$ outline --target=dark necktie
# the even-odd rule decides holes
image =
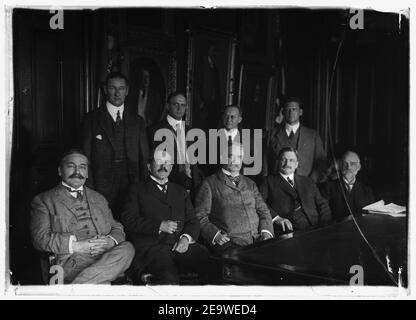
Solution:
[[[292,187],[293,189],[294,187],[294,181],[291,180],[290,177],[287,177],[287,180]]]
[[[239,175],[234,177],[229,175],[227,175],[228,177],[231,181],[231,183],[232,181],[237,188],[238,186],[240,181],[240,177]]]
[[[292,129],[289,135],[289,140],[292,140],[294,137],[294,133]]]
[[[168,182],[167,182],[163,184],[161,184],[155,181],[156,184],[160,187],[159,190],[164,193],[168,192],[167,191],[167,188]]]
[[[76,198],[81,201],[83,200],[83,191],[81,190],[76,190],[69,187],[64,186],[64,188],[68,190],[71,194],[75,194],[76,192]]]
[[[120,110],[117,111],[116,121],[116,125],[119,125],[121,121]]]

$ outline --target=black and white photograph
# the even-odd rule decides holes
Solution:
[[[5,6],[6,69],[5,92],[5,204],[4,208],[5,244],[0,250],[5,262],[4,293],[15,295],[76,295],[95,284],[88,295],[144,296],[148,293],[215,297],[258,294],[272,300],[285,295],[287,288],[302,295],[407,297],[410,293],[411,267],[410,120],[410,4],[391,8],[299,5],[295,6],[205,6],[155,3],[145,6],[113,2],[112,6]],[[260,166],[255,173],[247,170],[247,157]],[[211,161],[190,161],[195,155]]]

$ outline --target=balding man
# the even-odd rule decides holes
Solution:
[[[333,218],[337,220],[340,220],[350,215],[350,208],[352,214],[357,215],[362,214],[362,208],[376,201],[375,200],[373,192],[371,188],[358,181],[356,177],[361,168],[360,159],[357,153],[350,151],[346,151],[342,157],[340,162],[341,176],[341,180],[329,180],[321,186],[321,194],[327,199],[332,210]]]
[[[274,237],[271,214],[267,206],[263,200],[255,183],[250,179],[239,173],[242,166],[243,150],[240,144],[236,143],[231,146],[228,160],[218,172],[205,179],[201,186],[196,198],[196,215],[200,222],[201,226],[201,234],[203,238],[214,253],[223,254],[226,250],[240,246],[246,246],[258,241],[266,240]]]

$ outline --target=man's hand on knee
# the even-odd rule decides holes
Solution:
[[[189,246],[189,241],[187,237],[181,237],[175,244],[172,249],[172,251],[175,251],[179,253],[184,253],[188,250]]]
[[[91,255],[94,256],[101,254],[109,250],[115,246],[115,242],[109,237],[100,235],[88,240],[92,245],[91,246]]]

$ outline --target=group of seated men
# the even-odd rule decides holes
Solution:
[[[245,148],[239,141],[242,112],[238,106],[227,106],[223,113],[223,132],[227,140],[227,152],[220,153],[220,163],[214,166],[191,164],[187,160],[185,135],[191,129],[185,124],[186,96],[176,91],[167,98],[166,112],[161,121],[147,128],[134,106],[125,106],[124,102],[129,90],[127,77],[120,73],[110,73],[106,80],[105,91],[107,100],[105,105],[87,114],[83,126],[82,147],[65,153],[57,170],[62,180],[56,187],[35,197],[31,205],[31,235],[35,249],[53,256],[53,263],[62,267],[65,283],[110,283],[126,272],[138,280],[143,272],[151,272],[155,284],[180,284],[180,273],[191,271],[198,274],[202,284],[213,283],[215,266],[209,255],[221,255],[233,249],[274,238],[277,234],[325,225],[353,214],[360,214],[363,207],[375,201],[371,189],[358,181],[356,176],[361,167],[359,155],[347,150],[338,163],[340,169],[336,179],[329,179],[317,186],[326,159],[317,131],[301,126],[299,120],[302,114],[301,101],[296,98],[289,98],[283,106],[284,122],[276,126],[268,135],[265,143],[263,179],[258,183],[242,173]],[[167,129],[175,135],[173,153],[159,147],[161,143],[154,136],[161,129]],[[205,178],[202,169],[213,172]]]

